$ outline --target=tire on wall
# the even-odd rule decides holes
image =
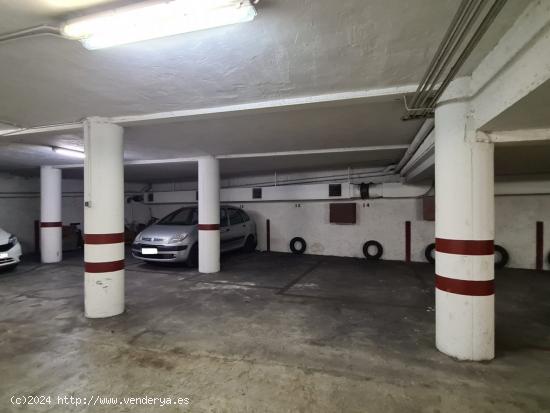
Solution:
[[[506,249],[499,245],[495,245],[494,247],[495,253],[495,268],[499,269],[505,267],[509,260],[509,255]]]
[[[426,248],[424,253],[426,260],[430,263],[434,264],[435,262],[435,243],[430,243]]]
[[[295,237],[290,241],[289,246],[292,253],[297,254],[303,254],[305,251],[307,247],[307,243],[306,242],[303,238],[299,237]]]
[[[367,260],[376,260],[380,259],[383,254],[383,248],[381,244],[377,241],[373,240],[368,240],[370,241],[365,242],[363,246],[363,253]],[[372,254],[369,252],[369,248],[370,248],[375,246],[376,250],[376,254]]]

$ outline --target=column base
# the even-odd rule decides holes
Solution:
[[[470,296],[451,293],[436,289],[436,346],[439,351],[458,360],[479,361],[493,360],[494,356],[494,295],[482,296]]]
[[[202,273],[215,273],[220,271],[220,230],[199,230],[199,261],[198,270]]]
[[[84,298],[85,296],[85,316],[88,318],[105,318],[115,316],[124,312],[124,286],[125,270],[119,270],[107,273],[85,273]]]
[[[40,243],[41,263],[57,263],[62,261],[62,229],[59,225],[58,227],[44,227],[40,228]]]

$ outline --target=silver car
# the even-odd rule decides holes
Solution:
[[[196,266],[198,259],[198,210],[196,206],[179,208],[144,230],[137,236],[132,245],[132,254],[135,258],[149,262],[186,262],[190,266]],[[220,246],[221,252],[242,249],[253,252],[257,244],[256,226],[253,220],[241,209],[229,206],[221,206],[220,211]]]

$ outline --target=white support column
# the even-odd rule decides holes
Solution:
[[[62,261],[62,220],[61,216],[62,176],[61,170],[48,166],[43,166],[41,169],[41,207],[40,230],[40,241],[41,261],[44,263],[53,263]]]
[[[88,118],[84,124],[84,140],[86,156],[84,166],[84,243],[85,278],[84,293],[86,318],[100,318],[118,315],[124,311],[124,256],[124,180],[123,157],[123,128],[99,118]]]
[[[219,161],[213,157],[209,156],[205,156],[198,159],[198,187],[199,233],[199,261],[198,268],[200,273],[214,273],[220,271],[220,186]]]
[[[471,129],[470,103],[464,99],[456,99],[456,94],[453,99],[441,102],[436,109],[435,120],[436,245],[436,347],[444,353],[462,360],[489,360],[494,358],[494,187],[493,144],[476,141],[475,130]],[[456,82],[454,86],[467,89],[468,82],[463,79]]]

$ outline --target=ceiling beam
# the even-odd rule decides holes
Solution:
[[[400,150],[406,150],[409,145],[382,145],[378,146],[353,147],[341,148],[319,149],[276,152],[239,154],[219,155],[214,157],[221,160],[226,159],[250,158],[265,157],[290,156],[337,153],[356,152],[370,152],[375,151]],[[141,160],[132,160],[123,162],[125,166],[140,165],[167,164],[197,162],[200,156],[194,157],[177,158],[165,159]],[[82,168],[84,163],[78,164],[52,165],[55,167],[61,169]]]
[[[511,144],[534,143],[545,141],[550,141],[550,128],[545,128],[543,129],[523,129],[508,131],[504,131],[481,133],[476,134],[476,140],[485,142],[496,143],[507,143]]]
[[[280,99],[257,102],[196,109],[174,111],[137,115],[119,116],[108,118],[111,122],[124,126],[134,126],[145,124],[190,120],[241,114],[245,112],[250,112],[250,114],[289,110],[301,107],[306,107],[326,105],[331,107],[341,105],[367,102],[388,101],[396,99],[402,99],[403,95],[413,93],[418,85],[405,85],[380,89],[363,90],[317,95],[303,97]]]
[[[67,123],[61,124],[40,126],[24,128],[16,128],[9,130],[0,130],[0,137],[10,136],[10,137],[14,136],[31,135],[35,134],[56,132],[73,131],[78,131],[82,129],[82,122],[80,121],[78,122]]]
[[[470,86],[475,129],[485,130],[485,126],[499,115],[527,96],[550,79],[550,55],[548,51],[550,47],[550,0],[544,0],[530,3],[514,24],[504,35],[493,49],[472,73]]]
[[[274,100],[214,107],[143,114],[106,117],[105,119],[113,123],[128,127],[151,124],[178,122],[187,120],[206,119],[217,117],[271,112],[296,109],[301,107],[305,108],[321,106],[335,106],[368,102],[383,102],[397,99],[401,100],[403,95],[413,93],[418,85],[405,85],[394,87],[344,92]],[[18,136],[67,131],[79,131],[82,127],[82,119],[74,122],[61,124],[38,126],[0,131],[0,138],[4,136]]]
[[[300,150],[276,152],[259,153],[239,154],[219,155],[215,158],[222,159],[249,158],[264,157],[290,156],[299,155],[324,154],[336,153],[359,152],[389,150],[406,150],[409,145],[382,145],[378,146],[353,147],[343,148],[318,149],[314,150]]]

